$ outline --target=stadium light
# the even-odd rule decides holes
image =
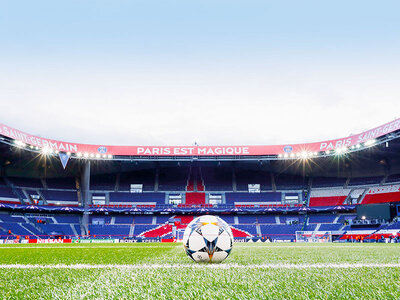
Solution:
[[[284,155],[284,158],[288,158],[288,154],[286,152]]]
[[[363,144],[366,146],[371,146],[375,144],[376,142],[376,140],[374,139],[372,139],[367,141]]]
[[[92,158],[94,158],[94,154],[92,153],[91,152],[89,156]]]
[[[294,158],[295,156],[294,152],[293,154],[292,152],[290,155],[291,158]]]
[[[108,159],[112,159],[113,157],[110,153],[108,156]]]
[[[41,152],[44,154],[49,154],[50,153],[50,149],[47,147],[45,147],[41,149]]]
[[[79,151],[76,155],[78,156],[76,157],[82,157],[82,153],[80,152]]]
[[[106,159],[107,157],[106,153],[105,155],[104,153],[102,156],[103,159]]]
[[[319,154],[316,152],[314,152],[314,156],[317,156]]]
[[[326,150],[325,152],[327,156],[328,155],[330,154],[330,150]]]
[[[102,157],[101,156],[100,154],[96,154],[96,158],[98,159]]]
[[[14,143],[16,145],[19,147],[24,147],[27,145],[25,143],[19,140],[15,140]]]
[[[89,156],[89,155],[86,151],[83,156],[85,157],[83,158],[88,158]]]
[[[304,151],[302,152],[301,153],[301,157],[303,158],[307,158],[308,154],[308,153]]]
[[[355,147],[358,149],[361,147],[360,143],[359,145],[358,143]]]
[[[279,154],[278,157],[281,158],[282,158],[282,154]]]

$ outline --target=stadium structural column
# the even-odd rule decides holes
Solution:
[[[237,192],[236,174],[235,170],[235,166],[233,164],[232,169],[232,188],[233,192]]]
[[[88,210],[89,206],[89,201],[90,179],[90,160],[86,160],[83,165],[81,174],[81,178],[82,204],[84,208],[84,211],[82,220],[82,224],[86,232],[84,233],[87,234],[88,232],[89,214]]]

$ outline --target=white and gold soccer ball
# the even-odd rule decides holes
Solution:
[[[191,222],[190,222],[185,230],[183,237],[183,245],[187,255],[196,262],[221,262],[230,254],[233,244],[233,234],[228,224],[219,217],[210,215],[205,215],[196,218]]]

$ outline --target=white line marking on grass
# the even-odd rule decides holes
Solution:
[[[81,246],[75,245],[67,246],[63,246],[55,244],[50,244],[55,246],[49,246],[49,244],[43,244],[43,246],[0,246],[0,249],[53,249],[82,249],[87,248],[94,249],[103,248],[107,249],[108,248],[112,249],[119,248],[125,249],[138,248],[142,249],[153,248],[157,248],[161,249],[164,248],[166,249],[176,247],[182,247],[182,245],[171,245],[170,247],[154,246],[131,245],[127,246],[117,246],[119,245],[111,246],[105,246],[97,245],[93,244],[93,246]]]
[[[30,264],[0,264],[0,269],[129,269],[176,269],[183,268],[206,269],[319,269],[323,268],[338,269],[376,268],[400,268],[400,263],[395,263],[382,264],[374,263],[376,264],[360,263],[349,264],[345,263],[339,264],[331,263],[326,264],[252,264],[248,265],[232,264],[141,264],[135,265],[113,264],[73,264],[69,265],[65,264],[48,265]]]

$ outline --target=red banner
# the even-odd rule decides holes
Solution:
[[[55,151],[75,153],[99,155],[163,156],[250,156],[277,155],[286,153],[313,152],[317,152],[331,150],[344,147],[350,147],[382,136],[400,129],[400,118],[375,128],[358,134],[343,138],[312,143],[262,146],[161,146],[112,146],[81,144],[48,139],[32,135],[10,127],[6,125],[0,124],[0,135],[17,140],[34,147],[51,149]]]

